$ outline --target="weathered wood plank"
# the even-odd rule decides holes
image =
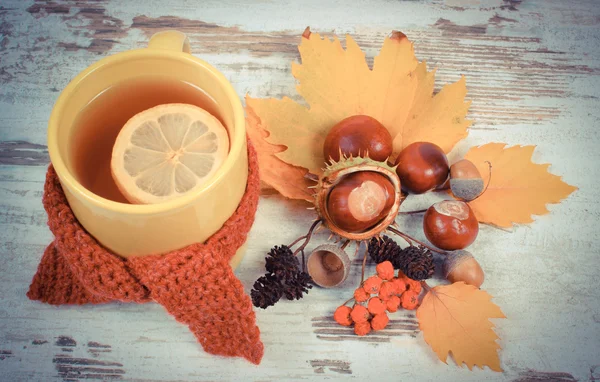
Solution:
[[[102,1],[34,1],[4,0],[0,6],[0,260],[0,375],[2,380],[99,379],[150,380],[234,380],[368,379],[561,381],[576,380],[599,380],[600,308],[599,262],[600,240],[598,236],[600,159],[598,127],[600,87],[600,9],[595,1],[528,0],[524,1],[471,0],[328,2],[258,2],[241,6],[239,2],[217,0],[198,2],[150,0],[141,5],[134,2]],[[493,141],[538,145],[533,160],[552,163],[552,171],[581,188],[567,202],[551,207],[551,214],[510,232],[484,227],[472,249],[486,272],[485,286],[509,318],[496,322],[502,345],[501,358],[505,372],[472,371],[441,363],[424,342],[413,314],[396,313],[389,328],[372,336],[356,337],[332,321],[333,310],[350,296],[360,277],[360,259],[355,258],[349,280],[338,290],[313,289],[305,299],[297,302],[284,301],[256,315],[267,351],[260,368],[243,361],[207,356],[186,328],[169,317],[160,306],[115,304],[56,308],[29,301],[24,297],[44,247],[52,240],[41,203],[42,187],[48,159],[45,145],[47,119],[60,90],[80,71],[103,56],[145,46],[152,33],[165,28],[177,28],[190,35],[193,52],[218,67],[232,82],[238,94],[262,97],[296,96],[289,62],[299,59],[296,46],[306,24],[327,35],[351,33],[367,53],[370,64],[385,35],[395,28],[404,31],[415,43],[416,55],[437,69],[437,88],[466,74],[471,106],[469,117],[475,121],[469,138],[450,156],[455,159],[470,146]],[[249,241],[248,252],[237,272],[247,291],[264,271],[264,256],[271,246],[289,242],[306,231],[313,216],[304,203],[288,201],[265,189]],[[423,239],[419,215],[398,219],[403,229]],[[425,208],[440,196],[428,195],[406,201],[405,209]],[[315,244],[326,241],[327,234],[317,234]]]

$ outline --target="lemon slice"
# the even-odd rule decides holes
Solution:
[[[223,163],[229,152],[229,140],[227,131],[218,119],[203,109],[193,105],[183,104],[165,104],[148,109],[135,115],[123,127],[118,135],[112,152],[111,165],[112,176],[119,189],[129,202],[137,204],[152,204],[167,201],[195,191],[208,181]]]

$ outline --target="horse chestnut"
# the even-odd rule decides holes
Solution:
[[[443,184],[448,177],[449,171],[449,166],[447,158],[443,150],[438,146],[429,142],[416,142],[407,146],[402,150],[397,158],[395,163],[397,167],[396,171],[400,179],[403,190],[409,193],[420,194],[434,189]]]
[[[368,155],[371,159],[382,162],[386,160],[392,153],[392,138],[388,130],[378,121],[370,116],[362,115],[356,115],[344,119],[336,124],[329,132],[324,142],[323,153],[326,162],[335,161],[340,161],[340,152],[347,157],[353,156],[354,157]]]
[[[425,235],[430,242],[437,247],[444,250],[453,250],[462,249],[470,245],[476,239],[479,229],[479,224],[473,212],[468,204],[462,201],[450,200],[446,200],[434,204],[425,212],[423,223],[424,231]]]
[[[464,159],[453,164],[450,168],[450,187],[453,194],[455,197],[468,201],[473,200],[481,194],[484,188],[484,182],[476,166],[471,161]]]
[[[374,171],[360,171],[344,176],[331,190],[327,199],[327,211],[332,222],[339,228],[352,233],[361,232],[375,225],[387,216],[395,201],[395,192],[393,184],[384,176]]]

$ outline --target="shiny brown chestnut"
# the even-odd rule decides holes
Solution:
[[[466,159],[463,159],[453,164],[450,168],[450,187],[453,194],[455,196],[466,201],[472,200],[478,197],[484,190],[484,182],[476,166],[470,161]]]
[[[340,180],[330,191],[327,201],[327,209],[329,216],[334,224],[345,231],[354,233],[363,231],[373,226],[386,217],[395,201],[395,192],[393,184],[384,176],[376,172],[370,171],[363,171],[349,174]]]
[[[444,250],[456,250],[465,248],[471,244],[477,236],[479,229],[479,224],[473,212],[467,203],[462,201],[450,200],[446,200],[434,204],[427,210],[424,216],[423,225],[425,235],[430,242],[435,246]]]
[[[397,169],[396,170],[401,182],[402,188],[406,192],[414,194],[420,194],[435,189],[444,183],[448,177],[449,171],[449,165],[445,152],[438,146],[429,142],[415,142],[405,147],[400,153],[396,160]]]
[[[323,148],[323,154],[326,162],[331,162],[329,160],[340,161],[340,152],[347,157],[367,156],[376,161],[385,161],[392,153],[392,138],[388,130],[378,121],[370,116],[362,115],[356,115],[344,119],[336,124],[329,132],[325,140]]]

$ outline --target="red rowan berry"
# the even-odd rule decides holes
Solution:
[[[345,326],[349,326],[352,325],[353,321],[351,317],[352,308],[351,308],[347,306],[341,306],[336,309],[336,310],[334,314],[334,320],[341,325]]]
[[[393,278],[391,282],[396,286],[397,294],[401,294],[406,290],[408,286],[406,282],[406,279],[402,278]]]
[[[383,313],[375,315],[371,321],[371,328],[374,330],[379,330],[384,329],[387,325],[389,321],[389,319],[386,313],[384,311]]]
[[[379,289],[382,283],[382,279],[377,276],[371,276],[364,281],[363,286],[363,287],[367,293],[371,294],[375,294],[379,293]]]
[[[414,292],[418,295],[421,292],[422,288],[421,283],[418,281],[410,279],[407,279],[407,290],[413,291]]]
[[[418,294],[413,291],[409,290],[405,292],[404,292],[401,297],[401,304],[403,308],[409,310],[415,310],[418,304]]]
[[[394,268],[391,262],[389,261],[385,261],[381,263],[380,263],[376,266],[376,270],[377,274],[381,279],[386,280],[391,280],[394,276]]]
[[[380,289],[378,297],[383,300],[387,300],[394,295],[398,293],[398,289],[396,285],[393,282],[389,281],[384,281],[381,286]]]
[[[392,296],[389,300],[386,301],[386,306],[388,311],[393,313],[397,311],[401,303],[400,297],[396,296]]]
[[[359,287],[359,288],[355,290],[354,295],[354,299],[358,302],[364,302],[368,300],[370,296],[370,294],[366,292],[364,288]]]
[[[371,325],[369,321],[363,321],[365,322],[356,323],[354,327],[355,334],[359,336],[363,336],[367,334],[371,331]]]
[[[351,312],[351,316],[352,320],[356,323],[360,323],[365,322],[370,318],[369,310],[368,312],[367,308],[361,305],[355,305],[352,310]]]
[[[374,315],[379,314],[385,312],[386,308],[386,306],[379,297],[373,297],[369,300],[368,305],[368,311],[372,314]]]

